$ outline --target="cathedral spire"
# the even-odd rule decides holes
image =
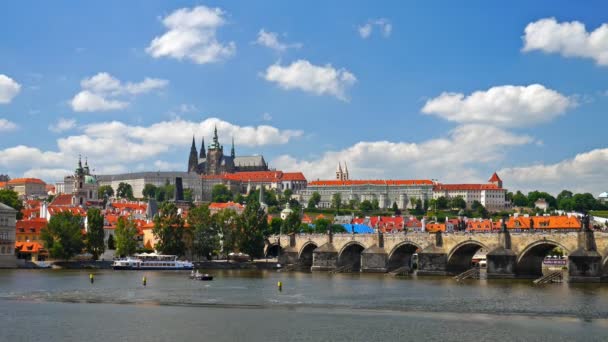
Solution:
[[[199,158],[206,158],[206,153],[205,149],[204,136],[202,139],[200,151]]]
[[[195,144],[195,139],[194,135],[193,135],[191,148],[189,156],[188,165],[188,172],[196,172],[198,168],[198,161],[197,152]]]
[[[232,141],[231,156],[234,160],[235,157],[235,150],[234,141],[234,137],[232,137]]]
[[[216,149],[219,149],[220,147],[217,131],[217,126],[215,126],[214,129],[213,145],[212,147]]]

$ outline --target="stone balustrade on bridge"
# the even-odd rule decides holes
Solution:
[[[278,256],[281,263],[315,271],[331,271],[345,267],[363,272],[390,272],[397,269],[410,269],[417,266],[418,274],[435,275],[444,275],[457,274],[470,268],[473,257],[482,247],[486,252],[488,278],[536,277],[542,275],[542,263],[547,253],[556,247],[560,247],[568,257],[568,269],[570,281],[598,281],[602,278],[608,278],[608,233],[582,230],[573,232],[545,231],[514,233],[509,232],[489,233],[470,233],[466,232],[446,233],[415,232],[384,234],[380,233],[366,234],[299,234],[272,236],[267,240],[266,254],[270,256]]]

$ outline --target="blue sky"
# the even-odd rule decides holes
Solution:
[[[238,154],[263,154],[273,167],[289,171],[302,170],[309,179],[330,178],[339,160],[347,163],[354,178],[432,178],[447,182],[483,182],[497,169],[509,189],[558,191],[564,188],[598,193],[608,188],[605,172],[608,160],[605,138],[608,100],[608,28],[607,5],[593,0],[582,6],[570,1],[504,2],[394,2],[176,1],[112,1],[92,3],[20,1],[0,4],[0,172],[16,177],[26,175],[54,181],[73,168],[79,154],[86,155],[98,173],[185,168],[192,134],[210,139],[215,124],[226,146],[234,135]]]

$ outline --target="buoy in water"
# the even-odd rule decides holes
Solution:
[[[144,276],[142,279],[142,285],[145,286],[147,285],[147,278]]]
[[[277,284],[279,292],[280,291],[282,291],[282,283],[280,280]]]
[[[94,276],[91,272],[91,274],[89,274],[90,283],[93,284],[94,282]]]

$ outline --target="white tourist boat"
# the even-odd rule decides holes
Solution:
[[[173,255],[162,255],[154,253],[141,253],[128,257],[119,259],[114,261],[112,267],[116,270],[192,270],[194,267],[193,263],[188,261],[181,261],[177,259],[177,256]]]

